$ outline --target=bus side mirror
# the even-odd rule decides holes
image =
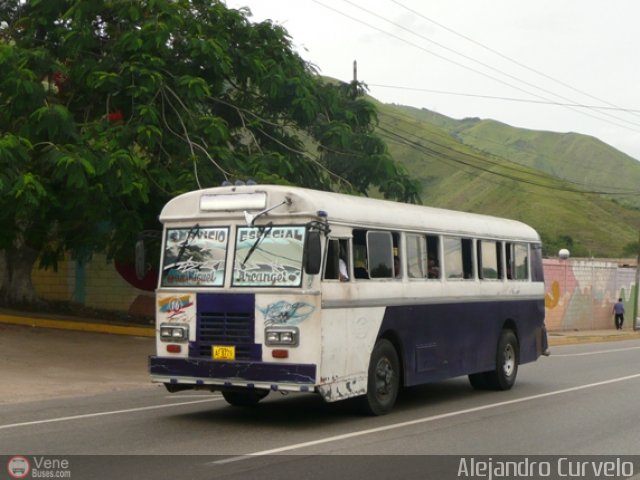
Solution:
[[[321,246],[320,231],[309,231],[306,238],[305,253],[305,273],[312,275],[316,275],[320,272],[321,264]]]
[[[146,272],[146,257],[144,241],[143,239],[139,239],[136,243],[135,248],[135,270],[136,276],[138,280],[142,280],[145,276]]]

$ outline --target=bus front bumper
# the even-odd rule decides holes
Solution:
[[[293,391],[310,392],[314,391],[316,374],[316,365],[310,364],[293,364],[258,362],[242,361],[217,361],[206,359],[149,356],[149,369],[152,381],[169,385],[191,385],[195,388],[202,387],[222,388],[227,387],[262,388],[277,391]]]

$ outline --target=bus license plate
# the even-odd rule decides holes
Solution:
[[[214,360],[224,360],[228,361],[231,360],[235,360],[235,346],[213,346],[212,355]]]

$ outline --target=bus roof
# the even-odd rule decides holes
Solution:
[[[319,212],[326,212],[328,223],[389,230],[420,231],[540,242],[540,238],[535,230],[522,222],[498,217],[396,202],[288,186],[268,185],[243,185],[218,187],[189,192],[176,197],[167,203],[160,214],[160,222],[203,222],[209,220],[226,220],[245,219],[244,211],[255,214],[268,208],[275,207],[256,224],[262,224],[265,219],[320,218]]]

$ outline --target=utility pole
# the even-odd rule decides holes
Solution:
[[[638,245],[637,260],[635,282],[635,290],[633,310],[633,328],[634,330],[638,329],[637,321],[638,311],[638,296],[640,292],[640,232],[639,234]]]
[[[357,62],[355,59],[353,62],[353,81],[354,83],[357,82]]]

